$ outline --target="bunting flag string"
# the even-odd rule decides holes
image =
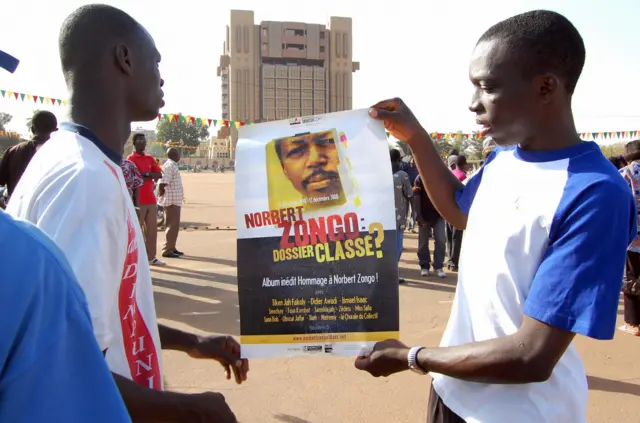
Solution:
[[[50,97],[34,95],[17,92],[6,90],[0,90],[0,94],[2,98],[11,99],[24,102],[32,102],[35,104],[44,104],[58,106],[67,105],[67,100]]]
[[[158,120],[168,120],[173,123],[180,123],[218,128],[216,127],[233,127],[238,128],[242,126],[254,124],[254,122],[206,118],[202,117],[195,117],[178,113],[173,114],[158,114]],[[2,98],[25,102],[31,102],[35,104],[44,104],[58,106],[67,106],[67,100],[63,99],[23,93],[6,90],[0,90],[0,96]],[[578,133],[581,139],[597,141],[600,140],[623,140],[639,137],[640,130],[632,130],[630,131],[585,132]],[[433,140],[450,142],[475,140],[480,139],[476,132],[467,133],[459,132],[434,132],[430,134]]]

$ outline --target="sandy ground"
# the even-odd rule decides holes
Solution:
[[[354,369],[352,359],[332,358],[311,358],[252,360],[249,381],[240,386],[225,380],[220,365],[203,360],[195,360],[177,352],[164,352],[165,375],[170,389],[186,392],[218,391],[224,394],[241,422],[319,423],[324,422],[424,422],[430,379],[408,372],[386,379],[376,379]],[[166,267],[152,269],[158,315],[163,323],[198,332],[239,335],[236,275],[236,256],[234,202],[234,174],[183,173],[186,201],[183,210],[183,222],[186,229],[180,232],[178,248],[187,254],[183,259],[168,259]],[[575,341],[589,375],[590,394],[588,415],[590,423],[640,423],[640,366],[635,362],[640,353],[640,339],[620,333],[610,342],[595,341],[581,337]],[[420,277],[416,254],[417,235],[407,233],[400,274],[409,282],[400,288],[401,318],[401,337],[407,344],[437,345],[447,321],[456,283],[456,274],[450,274],[444,279]],[[164,237],[159,234],[159,249]],[[621,323],[622,305],[618,314]]]

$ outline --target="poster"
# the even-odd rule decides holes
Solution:
[[[393,182],[387,138],[382,124],[370,118],[366,109],[264,123],[240,127],[236,152],[235,197],[238,236],[237,257],[242,356],[246,358],[285,357],[311,355],[355,356],[382,340],[398,338],[399,324],[398,283]]]

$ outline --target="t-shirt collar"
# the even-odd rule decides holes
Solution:
[[[577,156],[599,148],[596,143],[589,141],[583,141],[583,142],[558,150],[536,151],[530,151],[524,150],[517,146],[515,149],[515,157],[526,162],[548,162],[572,158]]]
[[[65,122],[60,125],[60,129],[71,132],[75,133],[91,141],[97,147],[111,160],[119,166],[121,165],[122,161],[122,155],[115,152],[104,144],[90,129],[84,126],[71,122]]]

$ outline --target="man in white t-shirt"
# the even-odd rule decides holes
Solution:
[[[468,71],[475,90],[470,107],[486,134],[498,144],[483,167],[465,186],[442,164],[427,132],[400,99],[383,101],[374,106],[370,115],[382,121],[394,137],[409,142],[428,193],[443,217],[458,228],[466,229],[462,249],[457,290],[450,318],[439,348],[409,347],[397,341],[380,342],[371,352],[356,360],[356,367],[379,377],[410,369],[419,374],[431,373],[433,380],[428,412],[428,422],[509,423],[586,423],[588,387],[584,368],[572,342],[577,333],[596,339],[613,338],[627,247],[637,232],[636,209],[631,192],[594,143],[580,141],[572,119],[571,99],[585,61],[585,47],[579,32],[565,17],[551,11],[534,11],[508,18],[489,29],[477,44]]]
[[[181,394],[163,391],[161,348],[184,351],[193,357],[217,359],[226,369],[228,379],[233,373],[238,384],[247,379],[248,363],[240,359],[238,343],[230,337],[201,337],[157,324],[149,266],[142,235],[120,166],[123,147],[129,135],[131,121],[146,121],[154,119],[163,103],[162,81],[158,68],[160,56],[151,37],[138,22],[122,11],[106,5],[88,5],[80,8],[68,17],[62,27],[59,41],[62,67],[70,95],[70,123],[64,123],[30,163],[8,205],[8,212],[35,224],[52,238],[65,254],[87,298],[95,335],[109,365],[133,421],[208,422],[236,422],[235,416],[219,393]]]

